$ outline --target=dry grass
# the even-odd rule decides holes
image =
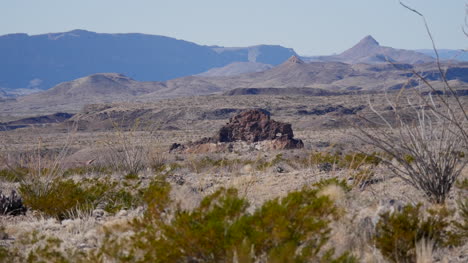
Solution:
[[[433,261],[433,254],[434,242],[430,240],[423,239],[416,243],[416,263],[432,263]]]

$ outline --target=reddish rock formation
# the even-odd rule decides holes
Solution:
[[[204,138],[199,141],[185,145],[175,144],[171,145],[171,151],[178,150],[176,151],[194,152],[191,150],[204,148],[206,152],[208,149],[219,150],[232,148],[221,144],[233,143],[238,141],[250,143],[264,142],[262,147],[270,149],[292,149],[301,148],[304,146],[302,141],[298,139],[294,139],[294,135],[290,124],[275,121],[270,119],[270,115],[266,110],[258,109],[253,109],[244,111],[232,117],[227,124],[220,129],[216,136],[208,138]],[[212,143],[211,147],[207,146]]]
[[[300,148],[303,146],[302,141],[294,139],[294,135],[290,124],[278,122],[270,119],[270,115],[267,111],[258,109],[244,111],[230,119],[229,123],[222,127],[218,133],[217,138],[218,142],[226,142],[243,141],[252,143],[255,142],[267,140],[280,140],[284,146],[288,148]]]

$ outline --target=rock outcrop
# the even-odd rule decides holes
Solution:
[[[15,191],[12,190],[10,195],[9,196],[5,195],[4,196],[0,190],[0,215],[11,215],[15,216],[18,215],[25,214],[26,210],[27,210],[25,206],[23,204],[21,197],[18,196]]]
[[[171,146],[170,151],[193,152],[214,152],[231,150],[235,147],[234,143],[239,142],[243,142],[253,146],[257,149],[270,149],[274,150],[302,148],[304,145],[300,138],[295,140],[291,124],[279,122],[271,119],[268,111],[261,109],[246,110],[232,117],[227,124],[220,129],[214,137],[206,137],[196,142],[185,145],[175,143]]]

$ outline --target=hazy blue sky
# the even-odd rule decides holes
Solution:
[[[110,33],[136,32],[169,36],[205,45],[244,46],[260,44],[277,44],[293,48],[301,55],[309,55],[338,53],[348,48],[365,36],[370,34],[379,41],[381,45],[411,49],[431,47],[420,18],[399,5],[398,0],[132,0],[0,0],[0,35],[21,32],[33,34],[68,31],[74,29],[84,29],[97,32]],[[407,0],[403,1],[425,14],[436,40],[438,47],[460,49],[468,47],[468,39],[463,35],[461,28],[464,23],[466,0]]]

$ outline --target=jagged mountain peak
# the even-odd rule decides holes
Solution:
[[[376,40],[370,35],[369,35],[365,37],[355,46],[373,47],[380,46],[379,42]]]
[[[291,56],[287,61],[287,63],[292,64],[304,64],[306,63],[297,56],[295,55]]]

